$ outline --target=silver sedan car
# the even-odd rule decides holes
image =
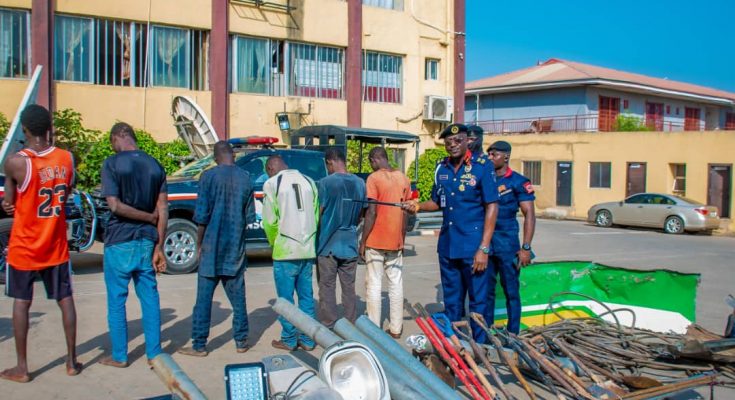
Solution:
[[[698,202],[675,195],[652,193],[638,193],[618,202],[610,202],[597,204],[591,207],[588,212],[588,221],[602,227],[609,227],[614,224],[621,225],[663,228],[666,233],[679,234],[688,231],[711,231],[719,227],[720,221],[717,207],[704,205]]]

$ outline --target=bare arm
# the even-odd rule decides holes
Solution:
[[[4,198],[2,202],[2,207],[7,214],[13,214],[15,209],[14,202],[15,204],[18,182],[24,182],[27,171],[26,162],[21,156],[13,155],[7,159],[4,169],[6,178],[5,183],[5,191]]]
[[[168,199],[167,192],[160,192],[158,196],[155,212],[158,216],[157,220],[158,242],[154,248],[153,259],[153,263],[154,267],[157,272],[165,272],[166,268],[166,260],[163,251],[163,244],[165,241],[165,237],[168,221]]]
[[[151,213],[139,210],[120,201],[120,199],[114,196],[108,196],[106,199],[111,212],[116,215],[124,218],[149,223],[156,224],[159,219],[158,212],[157,214],[158,208]]]
[[[524,216],[523,243],[531,243],[534,237],[536,220],[534,202],[532,201],[524,201],[520,203],[520,208]]]
[[[360,244],[359,249],[360,256],[364,258],[366,243],[367,239],[372,231],[375,223],[377,212],[377,206],[374,204],[370,204],[366,210],[364,218],[363,230]]]

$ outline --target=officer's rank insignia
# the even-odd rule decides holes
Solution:
[[[470,165],[466,165],[464,169],[466,170],[464,171],[468,173],[471,172],[472,169]]]
[[[484,164],[486,160],[484,157],[480,157],[482,158],[478,158],[478,162],[481,164]]]
[[[523,183],[523,186],[527,192],[528,194],[534,193],[534,189],[533,186],[530,181]]]
[[[506,190],[506,186],[503,184],[502,184],[498,186],[498,192],[502,192]]]
[[[459,127],[455,125],[451,129],[451,133],[456,134],[459,132]]]
[[[461,192],[465,191],[465,187],[464,184],[460,184],[458,188]]]

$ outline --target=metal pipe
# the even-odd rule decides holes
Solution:
[[[430,371],[419,361],[409,353],[387,334],[379,328],[367,317],[361,316],[356,321],[356,328],[369,337],[388,354],[396,358],[398,362],[417,377],[421,381],[425,383],[444,399],[460,399],[461,397],[449,386]]]
[[[302,332],[316,341],[321,347],[326,348],[343,339],[336,335],[326,327],[303,312],[293,304],[284,299],[279,297],[272,306],[273,310],[286,319]]]
[[[393,357],[379,346],[369,337],[360,331],[346,319],[342,318],[336,322],[334,329],[337,333],[346,339],[356,341],[368,347],[377,357],[385,371],[388,381],[391,397],[397,400],[430,399],[440,398],[437,393],[423,383],[419,381],[411,374]]]
[[[207,398],[191,380],[169,354],[162,353],[151,360],[151,365],[153,369],[172,394],[181,399],[196,400],[206,400]]]

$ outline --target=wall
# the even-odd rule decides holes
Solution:
[[[477,105],[476,96],[466,96],[466,105],[465,118],[467,122],[514,119],[528,119],[543,116],[558,116],[581,115],[588,114],[586,96],[584,87],[550,90],[491,94],[480,96],[479,115],[477,113]]]
[[[453,94],[453,31],[453,0],[412,0],[405,2],[404,10],[391,10],[363,5],[363,49],[403,56],[402,99],[401,104],[361,103],[363,127],[400,130],[422,135],[421,150],[434,147],[436,134],[444,127],[442,123],[423,121],[424,95],[449,96]],[[117,120],[123,120],[151,132],[158,140],[171,140],[176,134],[171,122],[170,101],[175,95],[190,95],[207,114],[211,109],[211,93],[170,88],[128,88],[69,82],[57,82],[52,85],[56,90],[57,109],[73,108],[80,112],[87,126],[106,130]],[[229,2],[229,31],[234,34],[346,47],[348,39],[347,2],[338,0],[290,0],[296,10],[289,13]],[[308,105],[312,103],[312,114],[304,118],[303,123],[347,125],[346,100],[336,100],[265,96],[254,94],[230,93],[229,132],[234,136],[253,134],[283,137],[275,122],[275,113],[284,111],[284,103],[288,112],[308,112]],[[56,0],[56,13],[173,25],[207,30],[211,27],[211,0],[146,0],[110,1]],[[0,89],[4,95],[0,101],[0,111],[12,118],[27,82],[2,79]],[[424,81],[424,62],[426,58],[440,59],[439,81]],[[32,0],[7,0],[14,6],[30,8]],[[407,163],[414,159],[414,151],[407,151]],[[292,127],[298,124],[292,118]],[[284,5],[286,0],[276,0]]]
[[[703,131],[699,132],[674,132],[558,133],[542,135],[507,135],[502,138],[513,145],[511,167],[522,173],[522,161],[542,161],[541,184],[537,186],[536,208],[578,218],[586,218],[588,209],[596,203],[622,200],[625,196],[627,162],[647,162],[646,191],[652,192],[671,193],[673,179],[669,164],[678,163],[686,164],[686,197],[705,203],[707,199],[708,164],[735,164],[735,131]],[[556,161],[573,161],[572,207],[556,207]],[[589,162],[611,162],[611,189],[589,188]],[[731,223],[730,229],[735,229],[735,223]]]
[[[71,108],[81,113],[85,127],[107,131],[116,121],[124,121],[130,123],[135,129],[143,129],[154,134],[155,138],[160,141],[170,141],[178,138],[171,115],[171,102],[176,95],[189,96],[200,106],[205,113],[210,114],[211,93],[203,91],[193,91],[171,88],[134,88],[107,86],[72,82],[55,82],[57,109]]]

